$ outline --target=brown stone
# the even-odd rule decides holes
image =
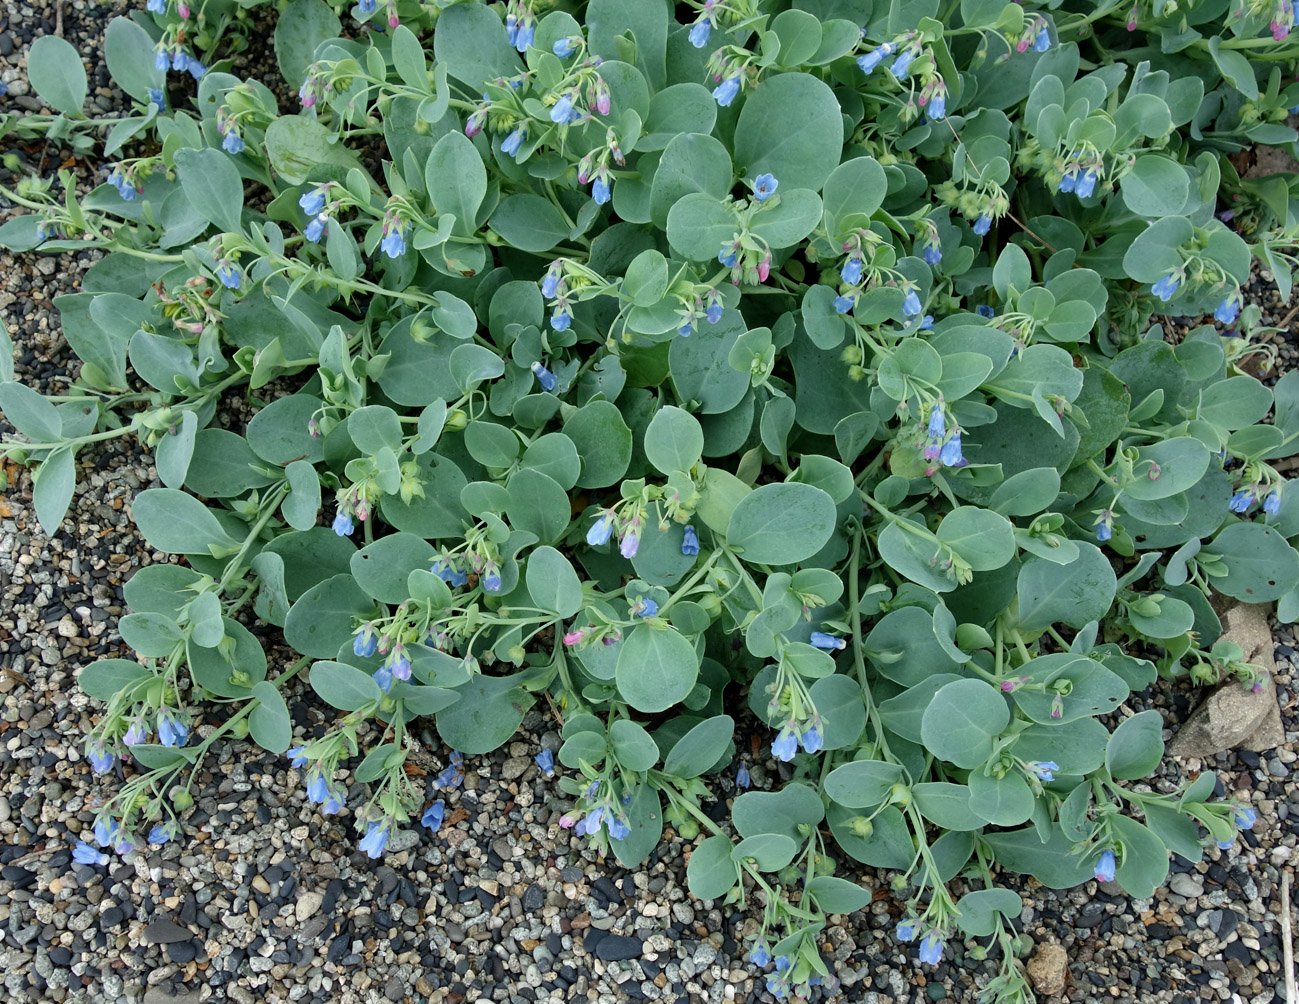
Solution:
[[[1068,975],[1068,955],[1059,944],[1047,943],[1039,946],[1027,965],[1027,971],[1035,989],[1044,996],[1056,996],[1062,993],[1065,987]]]
[[[1237,643],[1244,652],[1243,660],[1264,668],[1268,676],[1259,694],[1235,679],[1227,680],[1217,686],[1184,723],[1167,747],[1170,754],[1185,757],[1206,757],[1238,747],[1257,752],[1270,750],[1286,742],[1275,687],[1271,677],[1275,672],[1274,643],[1267,620],[1267,606],[1235,603],[1219,612],[1224,628],[1222,638]]]

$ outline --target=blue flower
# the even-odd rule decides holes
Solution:
[[[1106,542],[1112,538],[1112,526],[1108,520],[1104,520],[1096,525],[1096,538],[1098,542]]]
[[[896,937],[904,943],[908,943],[914,940],[918,936],[920,928],[920,922],[914,918],[905,918],[897,924],[895,931]]]
[[[138,716],[133,720],[122,738],[122,742],[128,746],[138,745],[144,743],[147,739],[148,732],[143,716]]]
[[[325,228],[328,217],[322,213],[311,221],[306,227],[303,232],[305,237],[309,242],[316,243],[324,236]]]
[[[546,777],[553,777],[555,773],[555,765],[553,752],[549,749],[543,749],[533,758]]]
[[[1218,848],[1222,850],[1227,850],[1233,847],[1234,840],[1216,840],[1215,842]]]
[[[1229,501],[1229,510],[1243,515],[1255,501],[1256,495],[1253,488],[1243,489],[1236,491]]]
[[[519,25],[515,40],[515,46],[518,52],[525,54],[535,38],[535,25],[529,21]]]
[[[304,766],[308,761],[305,746],[298,746],[289,749],[285,754],[290,758],[292,767],[297,768]]]
[[[323,803],[328,793],[329,787],[328,782],[321,771],[313,770],[309,777],[306,788],[307,798],[314,803]]]
[[[928,264],[932,266],[938,265],[942,259],[942,253],[941,246],[935,244],[931,244],[924,247],[922,251],[922,259]]]
[[[171,69],[178,72],[185,70],[188,60],[188,56],[182,49],[178,48],[172,52],[171,59]]]
[[[166,7],[165,0],[147,0],[146,6],[146,10],[152,13],[159,14],[165,13]]]
[[[855,298],[848,295],[841,295],[836,297],[833,303],[835,309],[838,314],[845,314],[851,311],[855,304]]]
[[[940,405],[935,403],[932,407],[926,431],[929,437],[941,439],[946,436],[946,431],[944,411]]]
[[[321,812],[325,815],[337,814],[341,811],[345,804],[345,793],[340,794],[339,791],[331,787],[328,792],[321,806]]]
[[[170,822],[163,824],[158,824],[152,827],[147,836],[147,842],[151,844],[160,845],[168,843],[173,837],[175,833],[175,827],[174,822]]]
[[[1093,195],[1098,180],[1098,176],[1094,170],[1088,168],[1077,182],[1076,187],[1076,194],[1081,199],[1086,199]]]
[[[96,820],[93,829],[94,836],[101,847],[111,846],[122,836],[121,825],[117,820],[110,817],[103,817]]]
[[[222,144],[222,149],[233,155],[241,153],[245,148],[245,144],[239,134],[232,129],[226,131]]]
[[[553,53],[560,58],[567,58],[576,50],[577,46],[576,41],[570,37],[557,39],[552,48]]]
[[[931,930],[922,941],[918,953],[919,962],[936,965],[942,960],[944,943],[936,930]]]
[[[691,27],[688,37],[692,45],[696,48],[703,48],[707,44],[711,31],[712,26],[710,21],[706,18],[702,18]]]
[[[898,80],[902,80],[906,78],[908,74],[910,66],[918,56],[918,50],[912,48],[908,48],[899,54],[890,67],[890,71]]]
[[[933,315],[924,315],[919,324],[919,330],[932,330],[934,326],[934,320]]]
[[[766,201],[775,192],[778,187],[778,180],[770,173],[765,173],[757,176],[754,181],[754,197],[757,201],[762,202]]]
[[[978,305],[976,308],[976,312],[979,316],[990,319],[995,316],[995,311],[990,305]]]
[[[233,289],[239,289],[243,282],[244,275],[233,263],[226,261],[218,265],[217,276],[226,288]]]
[[[1282,498],[1279,490],[1274,489],[1265,497],[1262,508],[1264,512],[1270,515],[1275,515],[1280,509]]]
[[[1215,319],[1223,324],[1234,324],[1239,314],[1241,304],[1238,294],[1234,292],[1226,297],[1217,307],[1214,314]]]
[[[452,750],[449,756],[450,763],[436,778],[438,785],[445,787],[456,788],[463,782],[464,774],[463,755],[458,751]]]
[[[643,618],[653,617],[658,614],[659,604],[654,600],[647,597],[641,597],[632,607],[632,612],[634,616],[639,616]]]
[[[300,198],[298,204],[306,215],[315,216],[323,211],[326,200],[325,188],[318,187],[304,193]]]
[[[611,513],[606,512],[589,528],[586,539],[589,546],[600,546],[608,542],[612,534],[613,518]]]
[[[635,557],[638,552],[639,544],[639,533],[634,527],[629,529],[621,536],[619,549],[621,556],[629,560]]]
[[[112,753],[108,751],[101,740],[87,745],[86,756],[94,772],[100,774],[108,772],[112,768],[115,758]]]
[[[381,241],[381,250],[391,259],[399,258],[406,252],[405,227],[398,222],[394,221]]]
[[[613,840],[620,841],[625,840],[630,834],[630,827],[622,820],[610,813],[607,817],[605,824],[610,836]]]
[[[377,647],[377,638],[371,626],[367,624],[357,635],[354,641],[354,654],[363,658],[368,658],[374,655]]]
[[[382,691],[386,693],[390,690],[393,682],[393,674],[391,669],[387,664],[383,664],[372,674],[372,678]]]
[[[841,268],[840,275],[842,282],[851,285],[857,285],[861,280],[863,272],[863,261],[861,257],[857,255],[852,255],[844,264]]]
[[[734,243],[728,243],[723,245],[722,249],[718,252],[718,262],[730,268],[734,268],[738,260],[739,247]]]
[[[557,124],[568,124],[580,118],[580,112],[574,108],[571,94],[565,93],[550,110],[549,115],[551,121]]]
[[[735,782],[737,789],[745,790],[751,787],[751,777],[750,772],[746,764],[741,763],[737,770]]]
[[[555,307],[552,313],[551,320],[551,326],[556,331],[565,331],[571,326],[572,318],[572,314],[565,301],[561,300]]]
[[[599,172],[593,180],[591,192],[593,200],[600,205],[606,204],[610,201],[611,195],[607,174],[603,172]]]
[[[340,510],[336,515],[332,524],[332,528],[339,537],[350,536],[354,531],[355,527],[350,514]]]
[[[768,948],[764,942],[758,940],[755,944],[749,955],[749,961],[759,967],[766,967],[771,961],[771,957]]]
[[[359,0],[358,6],[361,13],[364,14],[373,14],[377,9],[377,0]]]
[[[722,318],[724,312],[724,308],[722,302],[713,302],[707,308],[705,315],[710,324],[717,324]]]
[[[376,822],[371,822],[366,834],[359,843],[360,849],[365,851],[370,858],[375,859],[380,857],[384,852],[389,836],[389,825]]]
[[[792,724],[787,724],[779,733],[776,739],[772,744],[772,753],[775,757],[783,762],[792,761],[797,752],[798,744],[797,736]]]
[[[740,87],[740,79],[737,75],[725,80],[713,89],[712,96],[721,107],[728,107],[739,93]]]
[[[78,841],[73,850],[72,856],[74,861],[80,864],[96,866],[103,866],[107,864],[109,859],[107,855],[99,851],[84,841]]]
[[[198,60],[191,56],[188,60],[186,68],[195,81],[201,81],[206,72],[206,67]]]
[[[527,129],[526,125],[520,124],[509,134],[502,144],[502,152],[510,156],[515,156],[527,135]]]
[[[1234,821],[1237,827],[1242,830],[1248,830],[1252,829],[1258,819],[1255,810],[1251,807],[1238,807],[1234,815]]]
[[[499,571],[493,566],[489,565],[486,573],[483,579],[483,586],[486,592],[491,593],[499,592],[502,587],[502,580]]]
[[[395,679],[403,681],[409,680],[411,676],[411,662],[403,650],[395,648],[389,657],[387,663]]]
[[[1071,168],[1062,177],[1057,186],[1057,192],[1062,193],[1069,193],[1074,192],[1078,181],[1078,175],[1077,168]]]
[[[965,465],[966,461],[962,453],[962,447],[960,431],[953,431],[949,438],[944,442],[939,455],[940,463],[948,467],[960,467]]]
[[[922,313],[922,306],[918,296],[915,290],[911,289],[906,292],[903,305],[903,311],[906,316],[916,316]]]
[[[686,338],[690,337],[694,332],[694,326],[691,321],[688,319],[682,323],[678,329],[678,333],[681,337]]]
[[[162,745],[169,747],[183,747],[187,741],[189,733],[188,728],[178,716],[168,708],[164,708],[159,711],[157,723],[158,738]]]
[[[803,731],[800,737],[800,742],[804,749],[808,753],[815,753],[822,749],[824,744],[823,738],[817,725],[813,723],[810,727]]]
[[[981,236],[985,235],[989,232],[992,221],[991,216],[985,213],[979,216],[972,228],[974,234]]]
[[[155,70],[164,72],[168,69],[169,63],[169,58],[167,52],[163,49],[159,49],[155,54]]]
[[[548,370],[540,361],[534,361],[531,365],[531,370],[537,378],[540,385],[545,392],[552,392],[556,389],[557,381],[555,375]]]
[[[869,76],[878,67],[885,57],[892,54],[894,50],[894,44],[886,42],[870,52],[857,58],[857,64],[864,74]]]
[[[1054,780],[1054,772],[1060,769],[1059,765],[1053,761],[1044,761],[1040,762],[1029,762],[1026,767],[1041,780],[1050,781]]]
[[[1039,30],[1032,45],[1032,51],[1039,53],[1043,53],[1049,49],[1051,42],[1048,30],[1044,24]]]
[[[946,93],[937,93],[931,99],[927,107],[927,114],[930,119],[936,121],[941,120],[945,117],[946,107]]]
[[[1114,880],[1116,869],[1116,859],[1113,851],[1107,849],[1102,853],[1095,866],[1094,876],[1098,882],[1109,882]]]
[[[700,547],[695,528],[691,525],[687,525],[684,529],[684,534],[681,549],[683,555],[691,556],[699,554]]]
[[[811,644],[817,648],[828,651],[845,649],[847,644],[846,640],[823,632],[812,632],[809,639]]]
[[[1152,293],[1165,303],[1169,302],[1175,295],[1180,285],[1181,277],[1174,272],[1164,276],[1152,286]]]
[[[160,112],[165,109],[166,98],[162,89],[158,88],[149,88],[148,92],[150,103],[156,105]]]
[[[445,812],[445,805],[444,801],[439,799],[432,804],[426,811],[421,818],[421,824],[428,828],[436,833],[440,829],[443,824]]]

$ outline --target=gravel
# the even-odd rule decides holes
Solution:
[[[96,659],[127,655],[114,626],[124,611],[122,585],[137,568],[171,558],[151,551],[130,524],[133,494],[158,482],[151,457],[134,444],[114,440],[79,454],[79,488],[59,534],[49,539],[36,527],[28,474],[11,466],[0,512],[0,977],[11,1001],[178,1004],[203,1000],[381,1002],[692,1000],[714,1002],[770,999],[743,959],[745,940],[758,931],[760,903],[745,909],[691,899],[684,885],[688,845],[670,831],[645,865],[632,873],[595,854],[557,824],[566,802],[530,761],[540,746],[558,747],[554,721],[532,712],[519,736],[493,755],[466,758],[466,783],[447,797],[448,823],[437,835],[411,828],[379,863],[357,852],[351,816],[322,817],[305,797],[298,771],[247,743],[216,743],[194,782],[196,803],[178,840],[96,868],[72,864],[70,850],[116,782],[95,779],[80,754],[80,739],[104,709],[75,688],[76,670]],[[1288,741],[1275,751],[1222,753],[1204,763],[1166,761],[1148,785],[1170,791],[1187,770],[1213,769],[1224,793],[1254,804],[1260,824],[1229,850],[1210,849],[1201,863],[1174,858],[1170,884],[1149,900],[1132,900],[1110,883],[1057,892],[1008,876],[1025,903],[1019,924],[1060,978],[1067,1001],[1243,1001],[1258,1004],[1283,999],[1278,892],[1281,870],[1292,868],[1299,827],[1299,791],[1291,782],[1298,736],[1294,631],[1276,627],[1277,690]],[[888,874],[865,872],[859,878],[876,896],[866,911],[832,919],[821,942],[850,1000],[871,1004],[970,1001],[992,970],[955,942],[939,967],[917,967],[891,934],[903,906],[888,893]],[[78,364],[63,340],[51,297],[76,290],[97,255],[9,256],[0,252],[0,312],[17,347],[18,378],[51,394],[67,386]],[[54,6],[7,4],[0,25],[0,77],[10,84],[10,106],[34,108],[25,84],[25,54],[34,36],[55,31]],[[62,32],[81,52],[97,52],[110,8],[63,3]],[[1169,737],[1191,708],[1198,691],[1162,681],[1131,704],[1160,711]],[[298,683],[287,694],[297,737],[318,734],[333,714]],[[91,87],[96,106],[111,111],[124,101],[95,65]],[[20,160],[48,176],[60,162],[53,147],[21,149]],[[757,786],[778,787],[789,768],[764,760],[750,764]],[[1258,274],[1250,292],[1276,322],[1287,307],[1267,299],[1268,276]],[[1295,364],[1294,342],[1280,338],[1282,369]],[[429,778],[445,763],[445,750],[431,746]],[[82,186],[94,184],[87,164],[73,165]],[[735,795],[728,779],[712,783],[720,798]],[[741,747],[756,727],[742,721]]]

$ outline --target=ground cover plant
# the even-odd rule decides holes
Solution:
[[[1065,888],[1094,876],[1146,898],[1166,879],[1170,850],[1191,858],[1255,822],[1247,802],[1216,801],[1209,771],[1170,794],[1141,785],[1163,756],[1159,713],[1113,714],[1160,676],[1264,687],[1207,602],[1214,592],[1299,617],[1299,500],[1270,465],[1299,440],[1299,374],[1268,388],[1236,364],[1259,357],[1259,314],[1240,294],[1257,258],[1289,296],[1298,235],[1294,178],[1240,179],[1225,155],[1261,143],[1289,143],[1298,37],[1289,0],[1003,3],[998,0],[847,0],[454,4],[289,2],[279,14],[274,51],[299,104],[281,108],[267,85],[226,73],[248,19],[244,6],[156,1],[108,26],[106,62],[137,113],[105,122],[83,117],[87,78],[76,50],[53,36],[32,45],[30,79],[56,116],[7,116],[3,129],[103,151],[106,182],[79,199],[70,178],[24,178],[6,197],[33,210],[0,227],[0,242],[15,251],[107,250],[79,293],[57,299],[66,337],[84,365],[71,393],[49,398],[13,380],[12,345],[0,346],[0,409],[16,431],[4,453],[32,468],[35,513],[58,534],[84,446],[127,435],[149,446],[162,484],[135,496],[132,516],[149,545],[185,561],[142,568],[128,582],[120,635],[139,656],[84,666],[78,683],[107,706],[84,751],[96,772],[128,763],[78,861],[183,837],[194,768],[215,739],[233,734],[288,756],[323,813],[351,809],[362,849],[378,858],[398,827],[443,825],[443,806],[406,772],[413,719],[429,719],[453,754],[439,785],[457,784],[465,755],[500,747],[539,700],[562,722],[563,747],[537,756],[572,803],[561,822],[633,867],[671,830],[694,842],[687,876],[697,897],[760,903],[763,933],[745,950],[778,998],[834,984],[816,941],[829,916],[867,904],[846,862],[887,870],[908,911],[895,932],[932,965],[952,938],[998,958],[989,999],[1032,999],[1017,959],[1020,896],[997,886],[999,868]],[[702,808],[723,772],[748,789],[752,754],[735,746],[736,710],[747,705],[793,778],[775,791],[743,791],[721,827]],[[338,716],[322,737],[295,747],[282,686],[300,672]],[[300,659],[272,667],[252,618],[278,629]],[[226,429],[217,415],[238,398],[252,420]],[[1172,337],[1167,315],[1215,318]]]

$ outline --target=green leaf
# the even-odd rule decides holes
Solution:
[[[224,231],[238,233],[241,229],[241,215],[244,201],[242,181],[231,157],[218,149],[178,150],[174,158],[183,190],[190,203],[204,218]]]
[[[827,795],[841,805],[851,808],[867,808],[875,806],[886,800],[892,788],[903,781],[903,770],[898,764],[884,761],[868,760],[855,760],[835,768],[825,777],[824,788]]]
[[[794,483],[764,485],[745,496],[732,512],[726,533],[728,545],[738,551],[747,563],[770,564],[792,564],[810,558],[824,546],[834,532],[836,511],[833,501],[826,492],[810,485]]]
[[[1157,889],[1165,883],[1169,870],[1168,849],[1157,836],[1141,824],[1124,815],[1116,814],[1111,817],[1111,824],[1118,836],[1123,848],[1116,871],[1116,880],[1130,896],[1140,899],[1152,897]]]
[[[180,421],[171,427],[161,438],[156,450],[156,464],[160,478],[168,488],[180,488],[184,483],[194,451],[197,417],[194,411],[187,410],[181,413]]]
[[[285,640],[298,652],[320,658],[335,656],[343,645],[351,641],[357,623],[375,615],[375,603],[357,584],[351,574],[340,574],[328,578],[304,591],[289,611],[284,628]]]
[[[11,425],[34,442],[55,443],[62,439],[62,423],[56,408],[38,392],[22,384],[11,382],[0,383],[0,410]]]
[[[847,236],[849,231],[860,225],[860,220],[854,221],[853,217],[870,218],[882,203],[888,187],[884,169],[872,157],[857,157],[838,164],[825,181],[822,195],[825,227],[833,239],[840,240]]]
[[[736,371],[729,363],[730,352],[746,330],[745,322],[738,311],[727,311],[717,324],[704,324],[689,338],[673,338],[669,351],[670,377],[680,399],[687,408],[702,415],[724,414],[731,411],[741,402],[750,386],[749,373]]]
[[[947,782],[922,782],[911,789],[913,799],[918,809],[924,817],[944,829],[961,832],[978,830],[986,826],[986,819],[971,809],[970,789],[966,785]]]
[[[313,465],[308,460],[296,460],[284,470],[291,489],[282,504],[281,510],[286,521],[296,530],[307,530],[315,525],[321,506],[321,493],[319,477]]]
[[[687,132],[676,135],[666,146],[652,180],[649,205],[652,222],[661,229],[667,227],[670,210],[681,199],[693,193],[703,193],[717,200],[725,198],[732,186],[733,172],[730,156],[722,142],[708,135]]]
[[[649,713],[663,711],[684,699],[694,686],[698,673],[699,665],[694,646],[674,629],[658,629],[647,624],[635,626],[621,645],[617,663],[616,680],[620,695],[636,710]]]
[[[665,759],[663,771],[678,778],[687,779],[697,777],[717,764],[729,746],[734,732],[734,721],[729,715],[716,715],[695,726],[675,743]]]
[[[471,141],[458,130],[445,135],[437,142],[425,164],[425,184],[438,215],[455,215],[456,220],[454,232],[465,237],[475,231],[477,213],[487,191],[487,177],[482,158]]]
[[[649,770],[658,762],[659,756],[658,748],[654,741],[641,725],[627,719],[617,719],[609,726],[609,735],[612,752],[624,770],[640,772]]]
[[[720,899],[734,887],[739,878],[739,867],[732,857],[733,845],[729,837],[722,835],[716,835],[707,838],[692,851],[687,867],[687,881],[691,894],[703,901]]]
[[[1275,528],[1256,523],[1241,522],[1226,526],[1200,554],[1216,554],[1226,568],[1226,574],[1212,576],[1210,582],[1217,591],[1247,603],[1265,603],[1280,599],[1299,583],[1299,555]]]
[[[1092,876],[1092,865],[1082,856],[1074,853],[1074,842],[1063,833],[1057,824],[1046,829],[1047,839],[1042,841],[1037,827],[1032,826],[1012,831],[986,833],[981,836],[991,848],[999,863],[1010,870],[1031,875],[1048,888],[1063,889],[1079,885]]]
[[[647,459],[663,474],[669,474],[675,471],[689,472],[701,457],[704,445],[704,435],[697,419],[688,412],[673,406],[666,406],[655,414],[644,434],[644,447]]]
[[[210,590],[201,593],[190,602],[188,610],[190,621],[191,637],[195,643],[205,648],[214,648],[224,640],[225,636],[221,602],[216,592]]]
[[[970,809],[985,820],[1000,826],[1013,826],[1027,821],[1033,813],[1035,800],[1026,778],[1016,771],[1012,771],[999,778],[976,769],[970,775],[968,781],[970,792]]]
[[[606,487],[620,480],[630,464],[632,449],[632,434],[617,407],[607,401],[592,401],[580,408],[565,423],[561,432],[573,442],[582,461],[582,473],[577,482],[579,486],[586,488]]]
[[[284,753],[288,749],[292,739],[292,724],[286,703],[277,688],[269,682],[263,681],[253,686],[253,697],[258,703],[249,714],[249,731],[253,739],[267,751],[276,754]]]
[[[405,601],[409,597],[408,584],[410,573],[415,570],[428,570],[435,555],[434,547],[424,539],[409,533],[397,532],[384,537],[351,554],[350,569],[357,585],[372,597],[383,603],[396,604]]]
[[[1011,922],[1017,921],[1023,909],[1023,903],[1018,893],[1011,890],[994,888],[977,890],[966,893],[957,903],[957,924],[967,934],[974,937],[992,936],[997,931],[997,913]]]
[[[27,55],[27,68],[29,81],[40,97],[58,111],[68,115],[75,115],[80,113],[86,97],[88,85],[86,72],[80,56],[75,47],[64,39],[51,33],[34,39]]]
[[[798,850],[799,843],[784,834],[770,833],[763,833],[742,839],[733,849],[732,856],[737,863],[751,861],[760,871],[775,872],[788,866]]]
[[[543,609],[553,611],[561,618],[571,617],[581,610],[585,602],[581,582],[569,561],[555,547],[541,546],[534,549],[528,557],[525,573],[525,579],[529,593],[536,604]]]
[[[406,84],[419,90],[427,91],[429,87],[426,57],[417,37],[405,24],[396,27],[392,32],[392,62],[398,74]]]
[[[972,769],[985,763],[992,751],[992,740],[1004,730],[1010,719],[1010,712],[1004,697],[994,688],[983,681],[970,679],[952,682],[939,689],[923,714],[921,729],[924,744],[931,753],[960,767]]]
[[[911,832],[901,813],[894,806],[887,806],[873,818],[873,831],[869,837],[863,838],[853,833],[851,820],[860,815],[857,811],[832,804],[827,814],[832,833],[842,849],[855,860],[874,868],[906,869],[915,855]]]
[[[293,0],[279,13],[274,34],[274,45],[277,61],[283,78],[289,82],[300,82],[305,78],[316,51],[321,42],[338,36],[341,30],[341,22],[331,9],[320,0]]]
[[[120,619],[119,628],[123,641],[139,654],[148,658],[168,658],[183,639],[182,631],[173,620],[161,614],[149,613],[131,613]]]
[[[1190,190],[1190,181],[1186,169],[1172,159],[1152,154],[1145,154],[1137,158],[1130,173],[1125,175],[1120,184],[1124,200],[1129,209],[1138,215],[1156,219],[1174,215],[1182,211]]]
[[[352,666],[332,661],[316,661],[312,666],[309,677],[311,685],[320,698],[333,707],[345,711],[354,711],[380,700],[382,692],[370,675]]]
[[[566,224],[558,209],[543,197],[532,194],[516,194],[503,200],[492,215],[490,223],[493,230],[509,244],[521,250],[536,253],[546,253],[567,238],[572,228]]]
[[[622,292],[631,298],[633,305],[649,307],[658,303],[663,297],[668,285],[668,262],[661,253],[654,249],[647,249],[636,256],[628,266],[623,282]]]
[[[403,434],[399,418],[393,409],[380,405],[372,405],[355,410],[348,419],[347,431],[352,441],[363,454],[374,456],[386,448],[395,452],[402,448]]]
[[[58,533],[62,520],[70,504],[75,488],[76,474],[75,455],[71,447],[53,451],[40,465],[34,474],[33,502],[37,517],[45,533],[52,537]]]
[[[142,102],[147,102],[150,88],[165,86],[165,70],[155,69],[154,41],[145,30],[128,17],[115,17],[109,24],[105,34],[104,49],[105,60],[113,81],[128,94]]]
[[[756,216],[751,227],[751,232],[765,241],[775,250],[791,247],[801,241],[816,227],[822,216],[822,203],[820,197],[808,189],[793,189],[786,191],[783,187],[779,193],[780,201],[765,212]]]
[[[1121,779],[1135,780],[1147,777],[1158,767],[1164,752],[1162,737],[1163,720],[1159,712],[1149,709],[1123,721],[1110,736],[1106,752],[1106,766],[1112,776]]]
[[[820,796],[811,786],[793,781],[777,792],[746,792],[734,800],[732,811],[732,821],[737,831],[745,838],[760,833],[781,833],[800,843],[806,838],[800,827],[816,827],[824,817],[825,809]]]
[[[226,641],[216,648],[205,648],[191,638],[186,650],[190,673],[195,683],[219,697],[245,699],[251,696],[251,687],[265,679],[268,667],[266,655],[260,642],[246,627],[226,617],[221,623]]]
[[[304,183],[312,169],[320,165],[332,165],[346,170],[361,167],[360,160],[352,150],[342,143],[334,142],[334,134],[315,118],[302,115],[286,115],[273,119],[266,130],[264,142],[272,165],[282,181],[290,186]],[[319,3],[319,0],[300,0],[300,2]],[[330,223],[330,230],[334,229],[340,224]],[[287,79],[302,79],[301,75]]]
[[[608,755],[609,749],[606,737],[603,733],[592,730],[577,732],[567,736],[559,752],[560,762],[571,769],[579,769],[583,762],[591,766],[596,766]]]
[[[77,675],[77,683],[88,696],[103,702],[111,701],[117,693],[141,681],[154,678],[155,674],[140,663],[123,659],[107,659],[97,661],[83,668]]]
[[[1154,445],[1140,447],[1134,471],[1136,478],[1125,490],[1125,494],[1138,500],[1154,500],[1182,494],[1198,482],[1208,467],[1210,451],[1196,438],[1178,437],[1159,441]]]
[[[733,240],[739,229],[739,222],[732,206],[723,203],[715,196],[702,192],[686,195],[675,202],[668,213],[666,228],[669,244],[682,256],[697,261],[708,261],[717,257],[723,245]]]
[[[211,549],[236,549],[239,543],[227,535],[214,515],[194,497],[176,489],[145,489],[132,502],[132,516],[140,531],[151,546],[166,553],[185,554],[209,554]]]
[[[854,882],[828,875],[818,875],[806,883],[804,888],[809,895],[826,914],[848,914],[864,908],[873,899],[871,890]]]
[[[521,685],[522,674],[506,677],[491,677],[475,674],[469,682],[458,688],[462,699],[436,715],[438,731],[447,744],[467,754],[481,754],[497,749],[517,731],[523,717],[535,701],[536,697]]]
[[[736,162],[751,179],[762,173],[772,173],[781,185],[789,189],[807,189],[818,192],[839,162],[844,138],[842,117],[838,101],[829,87],[816,77],[803,73],[785,73],[767,77],[745,102],[736,125],[734,151]]]
[[[1079,556],[1064,566],[1035,556],[1026,560],[1018,575],[1019,608],[1021,625],[1028,630],[1041,630],[1052,624],[1062,623],[1079,629],[1091,621],[1100,620],[1110,608],[1117,588],[1117,579],[1106,555],[1092,544],[1078,541]]]
[[[505,509],[511,524],[516,529],[533,533],[543,542],[554,542],[562,536],[571,522],[571,503],[563,488],[551,477],[538,470],[524,468],[514,474],[508,482],[509,502]]]
[[[640,866],[650,855],[662,839],[663,827],[662,805],[658,791],[649,784],[640,784],[635,789],[629,802],[623,805],[621,810],[630,832],[623,840],[611,842],[616,857],[624,867],[633,868]]]
[[[968,563],[974,571],[988,571],[1002,567],[1014,557],[1016,549],[1013,528],[1007,518],[992,511],[971,506],[963,506],[955,509],[944,518],[937,531],[937,538]]]
[[[1221,49],[1222,37],[1213,34],[1208,41],[1209,52],[1223,77],[1250,101],[1258,101],[1259,93],[1253,65],[1242,53],[1234,49]]]

